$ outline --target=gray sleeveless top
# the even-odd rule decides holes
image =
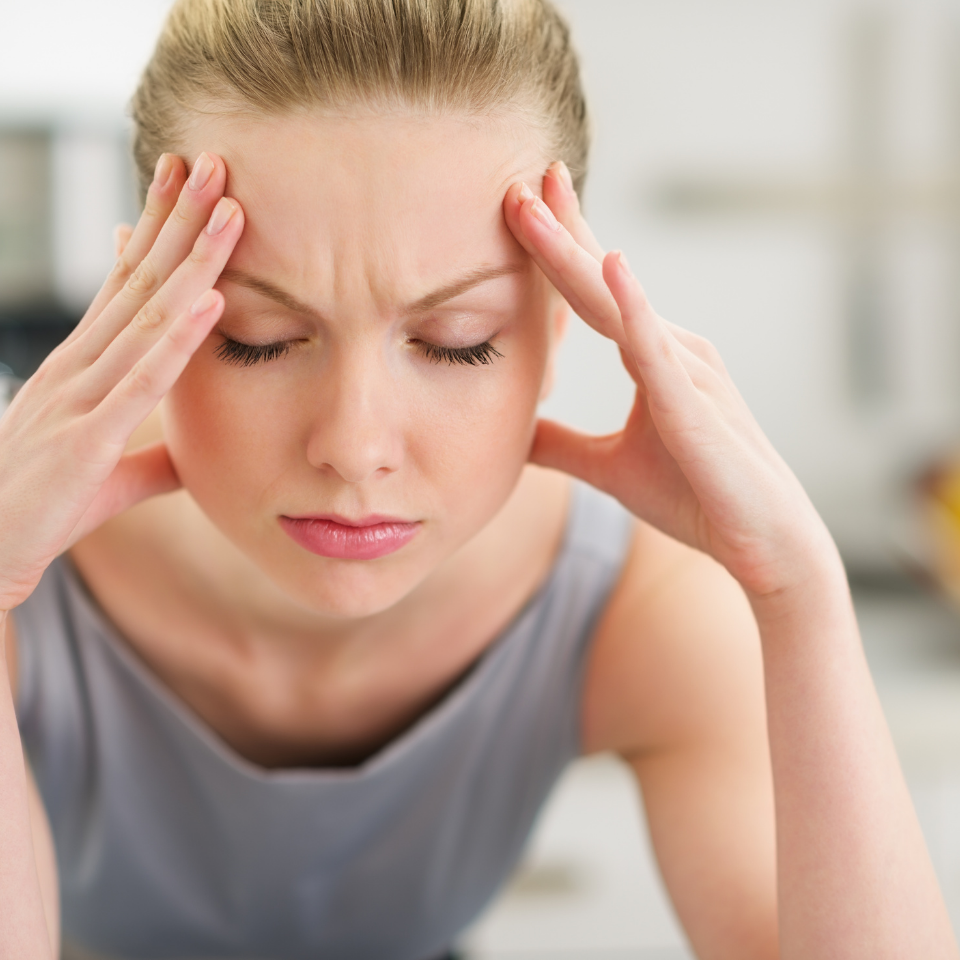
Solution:
[[[90,953],[115,958],[164,958],[429,960],[442,954],[495,893],[517,861],[538,810],[566,763],[578,754],[583,659],[599,615],[622,566],[629,538],[629,516],[616,502],[577,483],[561,551],[547,582],[439,705],[367,761],[353,768],[264,770],[237,756],[154,676],[115,632],[65,560],[52,565],[31,597],[15,612],[20,656],[18,715],[22,737],[50,818],[58,858],[65,939]]]

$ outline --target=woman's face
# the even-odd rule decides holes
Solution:
[[[245,208],[246,229],[218,286],[227,299],[223,318],[164,403],[167,442],[183,484],[218,527],[291,597],[317,611],[350,617],[376,612],[396,602],[486,525],[509,496],[524,465],[562,308],[555,294],[506,228],[500,209],[505,190],[519,178],[538,184],[546,164],[536,139],[518,123],[408,117],[302,117],[253,121],[245,118],[205,122],[189,145],[191,157],[203,150],[219,153],[228,165],[227,192]]]

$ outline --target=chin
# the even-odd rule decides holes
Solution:
[[[342,560],[307,556],[280,564],[258,564],[279,589],[302,607],[321,615],[341,619],[359,619],[372,616],[389,609],[409,595],[430,573],[434,566],[395,556],[374,560]]]

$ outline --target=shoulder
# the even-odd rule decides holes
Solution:
[[[675,744],[724,735],[763,721],[763,674],[758,633],[747,599],[734,579],[714,560],[669,538],[637,520],[627,560],[596,631],[589,652],[582,710],[583,743],[586,751],[612,750],[630,759]]]

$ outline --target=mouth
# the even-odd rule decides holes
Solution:
[[[399,550],[415,537],[421,526],[421,522],[410,522],[395,518],[373,515],[357,520],[334,516],[279,517],[280,525],[291,538],[303,548],[319,556],[338,559],[371,560],[386,556]]]

